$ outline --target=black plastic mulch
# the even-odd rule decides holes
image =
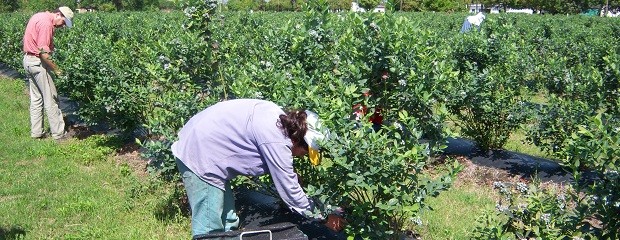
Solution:
[[[304,233],[299,230],[295,224],[286,222],[253,228],[246,228],[242,230],[231,231],[194,236],[194,240],[230,240],[234,239],[253,240],[275,239],[292,240],[308,240],[308,237]]]
[[[332,240],[347,239],[343,233],[337,233],[332,231],[321,223],[317,221],[308,219],[297,213],[293,212],[286,207],[281,200],[254,190],[245,189],[235,189],[236,206],[240,220],[240,227],[246,229],[255,229],[262,228],[269,225],[285,223],[292,223],[310,239],[334,239]]]
[[[552,160],[532,156],[525,154],[504,150],[497,150],[481,151],[476,147],[475,143],[469,140],[458,138],[449,138],[448,145],[444,152],[445,155],[456,155],[468,157],[475,165],[490,167],[507,171],[511,174],[520,175],[527,179],[537,178],[544,182],[569,183],[574,181],[571,174],[558,163]]]

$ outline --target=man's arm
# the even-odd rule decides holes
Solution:
[[[61,75],[62,73],[56,64],[51,60],[51,56],[49,53],[45,52],[41,52],[39,56],[44,65],[49,67],[56,75]]]

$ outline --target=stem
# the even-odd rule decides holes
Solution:
[[[357,197],[359,197],[358,201],[363,202],[368,202],[368,198],[367,200],[365,196],[361,190],[357,188],[354,188],[354,192],[355,192]]]
[[[376,205],[377,202],[375,200],[377,199],[374,199],[368,195],[368,192],[367,191],[363,191],[365,198],[366,200],[367,198],[367,202],[369,202],[373,204],[374,205]]]
[[[228,98],[226,89],[227,87],[226,88],[226,83],[224,79],[223,80],[223,75],[221,71],[221,67],[219,63],[218,65],[218,73],[221,84],[223,88],[224,95],[224,99],[227,100]]]

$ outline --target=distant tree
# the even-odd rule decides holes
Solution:
[[[359,6],[367,10],[367,11],[371,11],[380,4],[382,0],[358,0],[358,2]]]
[[[75,6],[78,7],[96,7],[103,3],[107,2],[111,2],[111,1],[93,0],[80,0],[79,2],[79,6]]]
[[[117,10],[121,10],[123,9],[123,5],[122,0],[112,0],[112,2],[116,8]]]
[[[527,3],[532,1],[533,0],[484,0],[480,2],[485,5],[487,7],[497,6],[502,8],[504,12],[509,8],[513,8],[517,9],[522,8],[529,8],[530,3]],[[533,1],[538,1],[539,0],[535,0]]]
[[[291,0],[268,0],[270,1],[266,2],[265,1],[264,10],[271,11],[292,11],[293,9],[292,5],[290,1]]]
[[[124,8],[128,10],[142,10],[157,9],[159,5],[159,4],[158,0],[124,0]]]
[[[420,0],[402,0],[402,7],[398,6],[400,7],[402,11],[423,11],[424,9],[423,2]]]
[[[162,7],[168,7],[178,5],[178,1],[164,0],[160,4],[160,0],[80,0],[80,7],[93,7],[99,10],[105,11],[124,10],[136,10],[138,11],[143,10],[156,9]],[[71,2],[77,2],[74,0],[65,0]]]
[[[230,0],[227,2],[227,6],[229,10],[238,11],[247,11],[251,10],[258,9],[259,4],[258,1],[254,0]]]
[[[611,11],[618,10],[620,7],[620,0],[601,0],[600,6],[598,6],[599,9],[602,14],[606,14],[608,12],[606,11]],[[591,6],[588,8],[593,8],[597,6]]]
[[[68,6],[74,9],[75,5],[75,0],[60,0],[56,1],[46,0],[8,0],[9,2],[13,1],[14,2],[19,2],[19,9],[25,10],[36,11],[44,11],[53,10],[61,6]],[[6,0],[1,0],[0,3]],[[4,6],[4,3],[1,5]]]
[[[333,10],[347,10],[351,9],[352,2],[349,0],[327,0],[330,9]]]
[[[425,11],[448,12],[457,12],[466,10],[466,5],[472,3],[467,0],[399,0],[393,0],[396,8],[403,11]]]
[[[295,11],[299,11],[303,10],[304,5],[306,5],[307,0],[295,0],[296,4],[295,2],[296,5],[294,6],[295,10]]]
[[[297,6],[297,1],[295,0],[290,0],[291,5],[294,10],[296,10]]]
[[[579,13],[581,12],[581,8],[577,2],[573,0],[574,1],[558,0],[548,0],[544,1],[540,1],[542,5],[541,10],[547,13],[556,14],[572,14]]]
[[[506,10],[509,8],[527,8],[532,9],[536,11],[541,11],[546,13],[559,14],[567,14],[578,13],[593,7],[594,6],[600,6],[600,2],[606,0],[482,0],[481,2],[487,6],[499,6]]]
[[[161,9],[179,9],[182,5],[180,1],[181,0],[159,0],[158,3],[158,7]]]
[[[424,3],[425,8],[427,11],[446,12],[456,12],[463,8],[463,7],[458,1],[452,0],[425,0]]]

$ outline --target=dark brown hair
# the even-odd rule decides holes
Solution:
[[[284,112],[287,114],[280,114],[278,122],[278,128],[282,129],[283,133],[293,141],[293,143],[297,143],[299,145],[307,145],[304,139],[307,129],[306,121],[307,115],[304,110],[288,110]]]

